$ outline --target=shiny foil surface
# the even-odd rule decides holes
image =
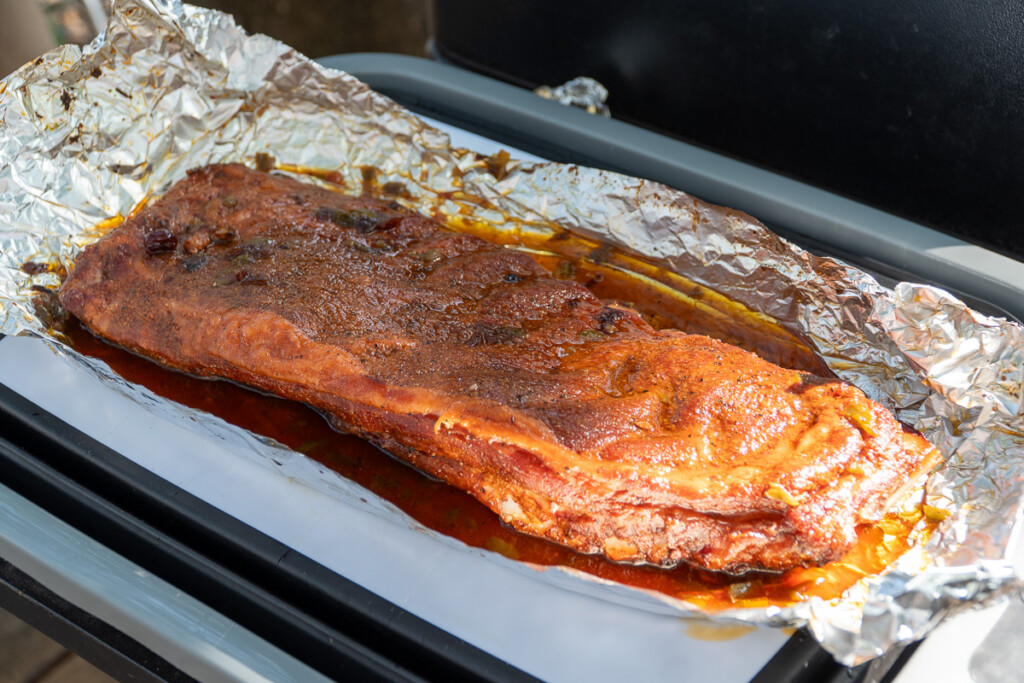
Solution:
[[[448,137],[347,74],[325,69],[268,36],[246,34],[227,15],[166,0],[115,0],[108,29],[85,49],[67,45],[38,58],[0,82],[0,333],[46,335],[48,326],[33,309],[34,287],[56,288],[57,272],[26,273],[21,266],[30,260],[70,268],[79,249],[103,235],[96,226],[113,217],[127,216],[145,199],[159,195],[190,168],[222,160],[259,164],[258,155],[271,154],[280,168],[336,170],[331,180],[359,193],[370,179],[410,206],[440,218],[485,223],[509,239],[567,231],[611,245],[633,257],[678,274],[781,325],[813,347],[835,373],[893,409],[939,448],[947,462],[927,481],[927,503],[945,517],[933,534],[880,575],[867,577],[836,601],[810,600],[790,607],[728,610],[712,618],[775,626],[806,626],[841,663],[854,664],[924,635],[949,613],[1001,599],[1022,589],[1011,563],[1024,479],[1024,330],[1016,324],[978,314],[938,288],[903,283],[890,291],[859,270],[809,253],[781,239],[745,214],[709,205],[658,183],[576,166],[488,158],[449,146]],[[691,605],[556,570],[536,576],[640,608],[680,614],[700,612]],[[280,446],[253,439],[244,446],[273,456]],[[87,371],[103,373],[102,363],[82,362]]]

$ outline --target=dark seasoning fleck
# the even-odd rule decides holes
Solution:
[[[27,261],[21,265],[21,270],[27,274],[31,275],[35,275],[51,271],[50,265],[46,263],[31,261]]]
[[[255,154],[255,165],[258,171],[268,172],[275,168],[276,164],[275,157],[268,153],[260,152]]]
[[[175,251],[178,243],[178,239],[168,228],[161,226],[149,230],[144,232],[143,237],[146,250],[148,254],[153,255],[168,253]]]

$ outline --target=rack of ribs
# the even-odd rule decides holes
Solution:
[[[213,165],[192,171],[172,189],[82,252],[59,294],[63,305],[96,335],[164,365],[194,375],[227,379],[315,406],[340,430],[358,434],[425,472],[471,493],[515,529],[615,561],[671,567],[683,563],[723,572],[774,571],[835,561],[855,542],[857,525],[878,518],[909,479],[937,462],[935,449],[852,385],[772,365],[755,355],[707,337],[654,329],[629,307],[604,303],[575,281],[555,278],[526,253],[488,243],[382,199],[350,196],[239,165]]]

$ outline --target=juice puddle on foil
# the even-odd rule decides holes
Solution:
[[[386,499],[425,526],[479,548],[485,548],[523,562],[545,566],[563,566],[605,579],[682,599],[709,611],[738,607],[760,607],[791,604],[815,596],[829,600],[866,575],[877,573],[907,550],[911,543],[911,530],[921,518],[922,511],[889,515],[881,523],[860,528],[858,544],[841,560],[820,568],[796,569],[780,574],[749,574],[736,578],[686,567],[669,570],[616,564],[597,556],[584,555],[504,527],[497,516],[465,492],[428,477],[357,437],[335,432],[319,414],[304,405],[258,393],[228,382],[203,380],[169,370],[98,340],[72,320],[64,331],[76,351],[106,361],[118,374],[167,398],[213,414],[237,426],[274,439],[318,461]],[[808,348],[772,322],[750,318],[707,295],[691,283],[661,279],[652,267],[579,240],[560,236],[551,250],[526,243],[525,248],[557,277],[574,278],[602,297],[626,300],[657,327],[671,326],[693,333],[708,334],[756,352],[776,364],[827,374]]]

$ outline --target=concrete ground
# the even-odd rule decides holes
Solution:
[[[8,613],[0,610],[0,683],[107,683],[114,680],[62,646]]]

